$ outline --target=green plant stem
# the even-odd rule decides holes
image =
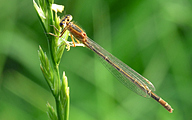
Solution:
[[[52,33],[56,35],[60,34],[58,31],[54,30],[54,27],[50,25],[53,25],[59,28],[59,24],[60,20],[57,16],[57,10],[59,11],[63,11],[64,6],[53,4],[53,0],[39,0],[37,6],[37,3],[33,0],[34,6],[37,12],[39,18],[42,24],[43,28],[47,34],[46,35],[48,39],[50,53],[51,55],[51,60],[52,62],[50,63],[46,53],[45,54],[40,46],[39,48],[39,52],[38,52],[41,63],[40,64],[41,69],[46,80],[48,84],[55,99],[56,105],[56,113],[53,108],[49,103],[47,104],[48,110],[48,114],[51,120],[68,120],[69,108],[69,91],[67,79],[64,73],[62,79],[61,78],[59,70],[59,66],[62,55],[65,48],[66,43],[65,42],[68,38],[69,32],[65,32],[61,39],[52,35],[47,33]]]

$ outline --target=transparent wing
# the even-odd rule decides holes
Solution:
[[[87,40],[84,44],[90,49],[92,50],[100,56],[102,62],[107,69],[123,84],[128,88],[138,94],[144,97],[150,97],[150,91],[155,91],[155,88],[152,83],[141,75],[131,68],[114,56],[104,49],[99,45],[89,38],[87,38]]]

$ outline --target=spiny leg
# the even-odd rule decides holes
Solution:
[[[56,37],[61,37],[59,36],[58,36],[52,33],[48,33],[48,34]],[[53,25],[49,25],[53,27],[54,27],[55,30],[59,32],[61,32]]]
[[[62,37],[66,30],[67,30],[67,26],[64,28],[63,29],[60,33],[60,36],[58,37]]]
[[[78,44],[80,44],[79,39],[78,41],[75,37],[75,41],[76,40]]]
[[[52,33],[46,33],[48,34],[56,37],[60,37]]]
[[[75,42],[72,35],[70,35],[71,38],[73,43],[73,47],[77,47],[75,45]]]
[[[49,25],[55,28],[54,29],[58,31],[59,33],[60,31],[53,25]]]
[[[85,45],[79,42],[79,40],[74,37],[71,35],[70,36],[72,40],[73,46],[72,47],[80,46],[85,47]],[[74,38],[76,39],[74,40],[73,38]],[[75,41],[76,41],[78,42],[76,43]]]

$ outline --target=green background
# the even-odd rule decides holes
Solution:
[[[172,106],[174,110],[172,114],[168,112],[158,103],[151,98],[147,99],[136,94],[125,87],[102,65],[98,59],[96,54],[86,48],[80,47],[72,48],[69,52],[65,51],[61,62],[60,71],[65,71],[69,81],[70,93],[70,120],[166,120],[187,120],[192,119],[191,113],[192,111],[192,63],[192,0],[150,0],[93,0],[58,0],[54,3],[65,5],[65,9],[64,13],[59,15],[71,14],[75,23],[82,27],[86,32],[88,36],[125,63],[140,73],[151,81],[156,88],[156,93],[168,102]],[[47,102],[54,106],[54,99],[40,70],[37,51],[40,44],[45,52],[49,55],[48,45],[47,40],[32,3],[32,0],[14,0],[12,1],[4,0],[0,2],[0,69],[0,120],[37,120],[48,119],[46,106]]]

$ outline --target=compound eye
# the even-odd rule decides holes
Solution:
[[[60,26],[61,27],[65,26],[64,25],[61,21]]]
[[[72,16],[70,15],[65,16],[67,17],[67,21],[70,22],[72,20]]]

